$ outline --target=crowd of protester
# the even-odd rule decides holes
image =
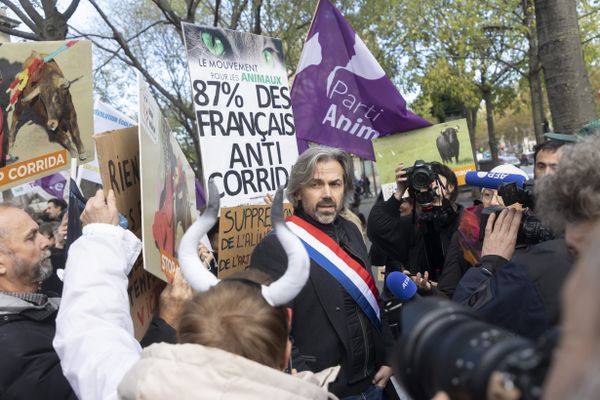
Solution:
[[[142,341],[135,340],[127,292],[127,277],[140,252],[142,242],[119,224],[114,193],[100,190],[89,200],[81,217],[83,233],[64,254],[67,231],[66,203],[60,199],[50,200],[44,213],[34,216],[8,203],[0,204],[0,399],[157,399],[161,398],[252,399],[382,399],[409,398],[400,371],[393,370],[396,344],[390,330],[390,314],[381,306],[395,295],[385,286],[380,297],[370,266],[385,266],[385,275],[403,271],[415,283],[421,298],[446,299],[470,308],[481,320],[535,342],[560,326],[560,336],[541,396],[547,399],[593,399],[599,395],[600,313],[595,307],[600,281],[598,246],[600,239],[600,125],[596,123],[575,137],[551,136],[534,150],[533,204],[509,203],[496,189],[484,188],[472,206],[464,207],[457,202],[458,181],[451,169],[441,163],[426,163],[420,171],[432,177],[423,188],[410,181],[418,165],[410,169],[400,161],[395,171],[397,190],[388,200],[379,194],[367,220],[368,252],[359,220],[351,210],[356,196],[351,158],[344,151],[318,146],[307,149],[292,167],[285,194],[295,210],[293,217],[283,221],[283,190],[272,201],[273,234],[268,235],[255,247],[248,270],[220,280],[215,276],[215,254],[200,240],[207,232],[214,244],[219,204],[216,188],[209,182],[209,205],[181,239],[178,253],[181,269],[161,294],[157,314]],[[527,175],[512,165],[501,165],[491,170],[500,174]],[[370,194],[370,181],[363,175],[364,195]],[[438,392],[436,398],[448,398],[451,387]],[[522,240],[530,227],[540,234]]]

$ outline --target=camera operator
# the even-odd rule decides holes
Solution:
[[[504,202],[496,189],[482,188],[480,199],[472,206],[466,208],[461,215],[457,230],[452,237],[447,253],[443,269],[438,284],[438,291],[449,298],[453,297],[456,288],[461,279],[469,268],[477,266],[481,263],[482,240],[480,240],[481,220],[482,211],[491,207],[504,207]],[[528,180],[527,173],[510,164],[503,164],[492,169],[489,174],[502,174],[519,175]]]
[[[395,171],[397,187],[396,193],[384,202],[381,194],[368,217],[367,232],[372,244],[370,256],[375,265],[386,264],[386,275],[396,270],[408,269],[422,287],[432,287],[428,279],[437,280],[442,268],[451,237],[456,230],[462,206],[456,203],[457,193],[457,180],[455,174],[446,166],[437,162],[427,163],[418,160],[413,167],[406,169],[403,163],[399,163]],[[401,215],[402,203],[409,200],[413,205],[413,212],[407,215]],[[408,190],[408,200],[402,198]]]
[[[533,216],[531,210],[527,210],[521,222],[521,213],[504,209],[499,215],[494,213],[490,214],[486,225],[479,268],[469,269],[462,278],[453,297],[455,301],[472,307],[486,321],[527,337],[536,339],[550,328],[557,325],[559,320],[559,296],[562,285],[570,269],[572,262],[566,251],[563,237],[556,237]],[[521,205],[533,207],[533,194],[530,189],[523,189],[521,193]],[[523,240],[529,235],[531,240]]]

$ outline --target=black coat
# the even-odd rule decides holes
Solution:
[[[412,273],[423,272],[433,268],[442,271],[443,261],[447,254],[453,234],[456,232],[460,219],[460,215],[463,209],[462,205],[456,204],[457,210],[453,210],[443,224],[435,226],[436,232],[431,234],[437,238],[438,247],[434,251],[438,265],[433,265],[437,262],[429,259],[426,244],[435,242],[427,238],[426,230],[419,226],[419,215],[414,215],[401,216],[399,212],[400,202],[393,196],[384,202],[380,195],[368,218],[367,231],[368,236],[372,243],[370,254],[373,265],[386,265],[386,275],[394,271],[406,269]]]
[[[25,310],[19,314],[5,315],[0,316],[0,400],[50,400],[77,399],[62,371],[59,358],[52,345],[55,333],[55,322],[57,311],[49,313]],[[175,331],[161,319],[155,318],[142,342],[144,346],[161,341],[175,343]]]
[[[77,399],[70,386],[63,374],[58,357],[51,343],[54,338],[56,311],[46,317],[30,316],[26,313],[11,315],[4,315],[0,317],[0,398],[4,400],[30,399],[45,400]]]
[[[483,256],[480,268],[469,269],[456,288],[453,299],[458,302],[473,307],[484,320],[493,324],[507,329],[521,335],[536,339],[551,327],[558,325],[560,318],[560,297],[563,285],[571,269],[572,261],[563,238],[559,238],[534,245],[516,252],[510,262],[498,256]]]
[[[295,358],[293,367],[299,370],[308,369],[316,372],[335,365],[341,365],[341,370],[336,381],[330,385],[329,390],[338,396],[346,396],[360,393],[368,388],[376,371],[384,362],[384,352],[382,334],[370,324],[368,319],[353,301],[338,282],[324,269],[311,259],[309,280],[297,297],[292,301],[293,316],[291,336],[293,337]],[[322,225],[303,214],[299,209],[294,213],[321,229],[340,244],[343,249],[371,273],[365,244],[355,224],[338,217],[333,224]],[[251,258],[251,267],[267,272],[273,279],[277,279],[285,272],[287,265],[287,257],[275,235],[267,235],[255,249]],[[364,336],[357,333],[357,320],[362,326]],[[348,306],[353,307],[354,318],[348,316]],[[363,354],[374,348],[375,354]],[[373,342],[365,345],[364,338]],[[363,365],[366,360],[371,360],[368,366]]]

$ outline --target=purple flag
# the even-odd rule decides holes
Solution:
[[[55,174],[36,180],[34,184],[41,187],[48,193],[56,198],[63,198],[64,194],[64,190],[66,185],[66,180],[61,173],[55,173]]]
[[[303,141],[311,141],[346,150],[366,159],[375,160],[371,139],[378,137],[432,125],[428,121],[407,110],[405,101],[363,42],[356,34],[338,10],[327,0],[320,0],[301,56],[291,92],[291,98],[300,152],[307,148]]]

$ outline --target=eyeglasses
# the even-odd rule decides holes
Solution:
[[[485,190],[481,192],[482,200],[484,200],[487,202],[492,202],[494,198],[495,198],[499,205],[504,205],[501,195],[500,197],[498,194],[488,190]]]

